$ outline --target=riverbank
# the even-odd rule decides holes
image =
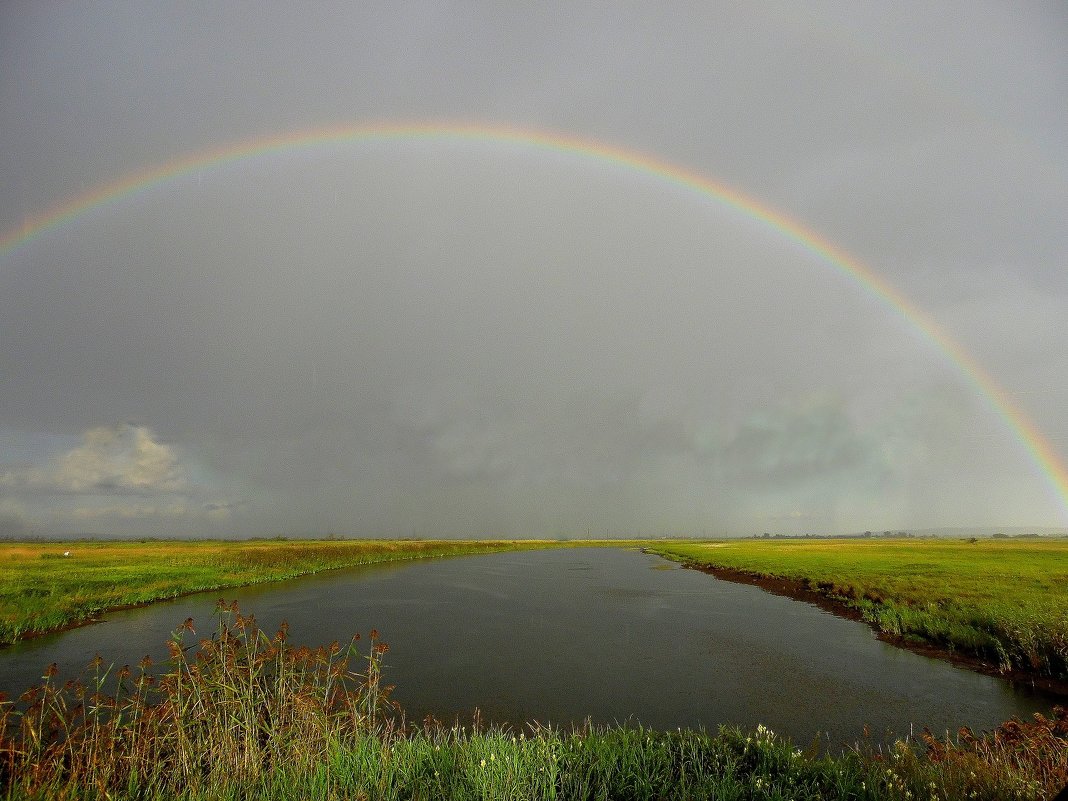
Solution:
[[[1040,675],[1022,668],[1014,667],[1007,668],[978,656],[912,637],[908,637],[880,630],[877,621],[866,619],[862,611],[848,601],[823,593],[800,581],[727,568],[685,565],[726,581],[756,586],[770,593],[814,605],[837,616],[866,623],[873,629],[880,640],[925,656],[944,660],[973,671],[1004,679],[1012,683],[1036,688],[1068,700],[1068,680]]]
[[[150,663],[114,671],[95,661],[82,677],[69,680],[46,669],[44,682],[14,705],[0,701],[0,795],[9,799],[81,798],[138,799],[442,798],[459,799],[684,799],[693,798],[868,801],[951,798],[1045,800],[1068,781],[1068,719],[1061,710],[1027,723],[1012,721],[985,735],[963,730],[943,740],[927,734],[883,748],[861,741],[845,752],[823,752],[818,741],[805,748],[767,730],[669,731],[619,726],[560,730],[532,724],[520,730],[441,725],[431,720],[412,728],[392,701],[381,666],[388,647],[373,630],[367,638],[313,648],[291,646],[286,627],[273,634],[257,630],[254,618],[222,603],[217,633],[195,644],[187,625],[176,628],[167,664],[153,675]]]
[[[1068,541],[1032,542],[911,540],[825,540],[783,541],[738,540],[709,543],[655,543],[646,550],[731,581],[756,585],[770,592],[812,603],[836,614],[868,623],[884,640],[979,671],[1034,685],[1068,698]]]
[[[106,612],[135,607],[188,594],[289,579],[333,569],[393,561],[558,547],[574,544],[548,540],[308,540],[266,539],[238,541],[202,540],[82,541],[52,542],[0,542],[0,645],[46,632],[57,631],[91,623]]]

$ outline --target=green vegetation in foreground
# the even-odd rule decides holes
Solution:
[[[655,543],[646,550],[696,566],[728,568],[756,575],[786,578],[857,609],[864,619],[889,635],[911,638],[993,662],[1002,670],[1017,669],[1059,679],[1068,679],[1068,540],[1032,541],[980,540],[904,540],[741,540],[704,543]]]
[[[887,799],[1043,799],[1052,796],[1068,778],[1068,719],[1062,710],[1028,723],[1011,722],[983,737],[963,731],[950,741],[898,742],[885,752],[860,747],[838,755],[798,748],[761,727],[749,734],[737,730],[661,732],[620,726],[566,731],[534,725],[522,733],[430,724],[407,730],[382,681],[381,658],[389,649],[372,630],[364,653],[358,640],[314,649],[290,647],[285,628],[272,636],[257,630],[254,620],[221,603],[219,631],[196,646],[186,644],[187,625],[175,631],[168,666],[154,675],[149,664],[115,670],[91,662],[85,678],[62,685],[50,668],[42,685],[24,695],[17,707],[0,700],[0,791],[7,799],[343,799],[659,799],[876,800]]]
[[[214,540],[84,541],[52,543],[0,542],[0,643],[9,643],[24,635],[59,629],[88,620],[108,610],[166,599],[193,592],[221,589],[291,578],[331,569],[398,560],[554,547],[564,543],[544,540],[275,540],[226,541]]]

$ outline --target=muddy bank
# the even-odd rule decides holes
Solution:
[[[890,634],[882,631],[874,624],[864,619],[860,611],[848,602],[828,595],[800,581],[730,568],[684,562],[683,566],[727,581],[755,586],[771,593],[814,605],[837,616],[865,623],[869,626],[880,640],[931,658],[937,658],[983,674],[1002,678],[1016,685],[1036,688],[1068,700],[1068,680],[1057,679],[1021,669],[1002,671],[997,665],[975,656],[932,643]]]

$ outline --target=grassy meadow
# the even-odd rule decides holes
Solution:
[[[264,633],[252,616],[224,603],[215,634],[197,640],[183,623],[172,633],[167,664],[117,667],[95,658],[81,677],[58,676],[46,669],[43,682],[17,699],[0,699],[0,798],[244,799],[806,799],[1046,799],[1068,781],[1068,717],[1062,709],[1030,721],[1010,721],[989,733],[960,732],[939,739],[926,733],[888,747],[863,739],[844,752],[785,740],[764,728],[666,731],[620,726],[560,730],[532,724],[518,731],[424,722],[413,726],[393,702],[381,662],[389,647],[376,634],[310,648],[291,644],[288,629]],[[1063,675],[1068,648],[1068,542],[885,540],[653,542],[257,540],[36,543],[0,543],[0,615],[5,639],[77,623],[108,609],[204,590],[275,580],[343,566],[404,559],[560,546],[638,544],[674,560],[784,578],[853,606],[882,630],[1053,675]]]
[[[81,541],[61,543],[0,542],[0,643],[8,643],[26,635],[54,630],[84,622],[106,611],[174,597],[192,592],[221,589],[291,578],[336,568],[400,560],[551,547],[560,543],[543,540],[469,540],[465,541],[397,540],[300,540],[198,541],[152,540],[144,541]]]
[[[981,540],[858,539],[852,540],[735,540],[715,542],[656,543],[647,550],[696,566],[724,568],[759,576],[784,578],[854,608],[870,623],[886,634],[916,640],[987,661],[1004,670],[1018,670],[1058,679],[1068,679],[1068,540]]]

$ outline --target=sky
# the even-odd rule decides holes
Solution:
[[[0,536],[359,536],[374,537],[741,536],[980,526],[1068,526],[1068,8],[1062,3],[911,2],[695,3],[38,3],[0,3]],[[422,126],[422,134],[315,137],[314,133]]]

